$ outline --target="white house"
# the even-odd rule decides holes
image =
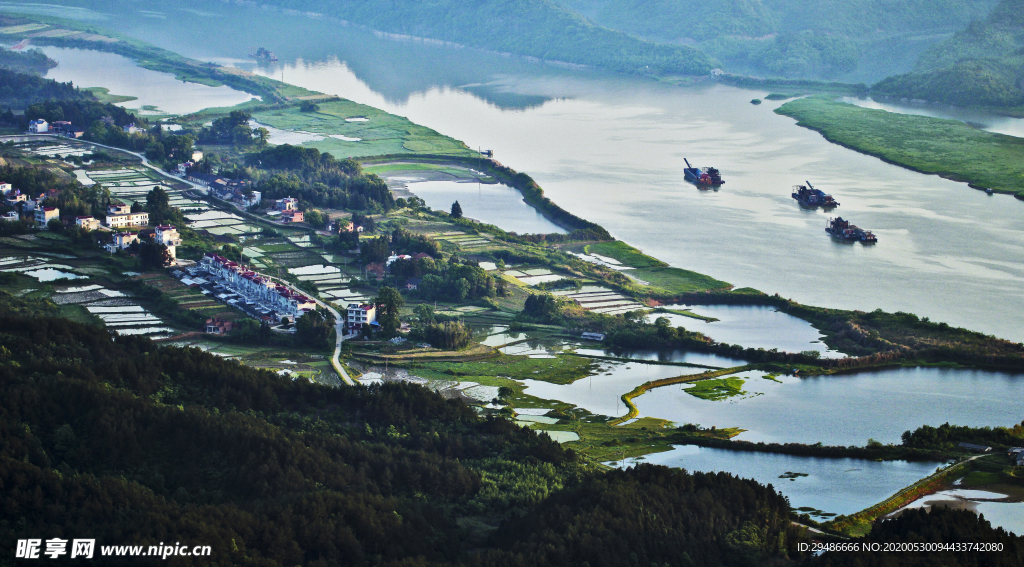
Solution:
[[[180,245],[182,241],[176,228],[170,225],[158,225],[155,230],[155,241],[167,247],[170,256],[172,260],[176,260],[176,246]]]
[[[276,209],[280,211],[293,211],[298,209],[298,199],[287,197],[282,199],[278,199],[276,203]]]
[[[357,304],[353,303],[348,305],[347,310],[347,316],[346,321],[350,332],[359,331],[365,325],[370,325],[376,322],[375,311],[375,306],[370,304]]]
[[[5,182],[0,182],[0,194],[7,195],[7,193],[13,190],[13,186],[9,183]]]
[[[131,244],[139,241],[139,236],[135,233],[115,233],[113,236],[113,242],[105,248],[111,252],[128,248]]]
[[[243,194],[242,192],[241,199],[242,204],[246,207],[251,207],[260,204],[261,200],[261,192],[257,191],[251,191],[252,197],[246,200],[244,192]]]
[[[16,211],[10,211],[2,216],[2,221],[9,221],[13,222],[21,219]]]
[[[99,228],[100,224],[99,220],[91,216],[76,216],[76,224],[79,228],[83,228],[87,230],[95,230]]]
[[[6,202],[8,206],[16,206],[18,202],[25,202],[28,196],[20,192],[20,190],[10,190],[6,196]]]
[[[45,120],[41,119],[38,119],[30,121],[29,126],[29,133],[45,133],[49,131],[49,124]]]
[[[144,129],[136,127],[134,123],[131,123],[123,127],[123,131],[129,134],[133,134],[137,133],[144,132]]]
[[[38,207],[35,211],[35,221],[38,227],[42,228],[45,227],[48,222],[53,219],[59,219],[59,209],[55,207]]]
[[[107,215],[115,215],[130,214],[130,208],[128,205],[119,203],[117,204],[108,204]]]
[[[144,212],[134,213],[112,215],[108,214],[106,218],[106,225],[111,228],[122,228],[134,226],[145,226],[149,224],[149,218],[148,213]]]

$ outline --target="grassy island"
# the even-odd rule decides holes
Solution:
[[[1012,194],[1024,200],[1024,139],[978,130],[960,121],[894,113],[882,110],[868,109],[822,97],[809,97],[789,102],[778,108],[776,112],[796,119],[799,125],[819,132],[829,141],[913,170],[969,183],[973,187],[991,189],[996,192]]]

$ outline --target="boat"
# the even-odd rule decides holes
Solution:
[[[877,243],[877,237],[870,231],[862,229],[839,217],[834,219],[830,218],[827,223],[825,231],[832,236],[845,241],[858,241],[867,244],[873,244]]]
[[[822,191],[814,188],[808,180],[806,185],[797,185],[793,187],[794,191],[791,196],[803,206],[809,208],[814,208],[821,207],[827,209],[838,207],[839,203],[830,195],[826,194]]]
[[[724,184],[719,171],[713,167],[709,167],[703,170],[692,166],[685,157],[684,160],[687,166],[684,170],[684,177],[687,181],[695,184],[699,186],[716,187]]]
[[[278,57],[272,52],[263,47],[258,47],[254,52],[249,54],[249,56],[258,60],[261,61],[275,62],[278,61]]]

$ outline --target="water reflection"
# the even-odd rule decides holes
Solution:
[[[62,82],[72,81],[76,86],[108,88],[111,94],[137,97],[137,99],[118,104],[131,110],[152,107],[163,113],[184,114],[201,110],[206,108],[232,106],[258,97],[225,86],[213,87],[200,84],[180,81],[172,74],[153,71],[137,66],[132,60],[116,54],[73,48],[62,48],[46,46],[41,48],[46,55],[58,61],[59,65],[46,73],[46,77]]]
[[[502,184],[489,184],[448,181],[417,181],[407,183],[408,190],[425,201],[427,206],[435,210],[448,211],[455,201],[459,202],[465,217],[496,225],[504,230],[523,234],[532,233],[565,233],[563,229],[551,222],[523,200],[522,194],[512,187]]]
[[[718,319],[718,321],[708,322],[673,313],[652,313],[648,318],[652,321],[660,317],[666,317],[673,327],[683,327],[690,331],[700,332],[719,342],[727,344],[738,344],[748,348],[777,349],[788,352],[816,351],[824,358],[843,358],[844,354],[830,349],[820,341],[823,335],[808,322],[779,311],[769,306],[737,305],[667,305],[668,309],[686,309],[697,314]]]
[[[686,393],[679,385],[660,388],[634,399],[641,415],[668,419],[678,423],[697,423],[707,426],[738,427],[748,430],[737,438],[752,441],[862,446],[871,438],[884,443],[899,443],[901,434],[925,424],[937,426],[947,422],[966,426],[1011,426],[1021,420],[1019,408],[1004,401],[1019,398],[1024,382],[1024,375],[974,370],[930,368],[905,368],[852,374],[802,378],[781,375],[772,380],[761,378],[748,380],[742,388],[752,395],[717,402],[702,400]]]
[[[938,104],[899,102],[883,100],[879,101],[869,98],[843,97],[842,101],[865,108],[886,110],[891,112],[947,119],[957,120],[987,131],[1019,137],[1024,137],[1024,119],[995,115],[987,112]]]

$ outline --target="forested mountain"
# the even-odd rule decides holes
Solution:
[[[723,61],[725,69],[788,77],[836,77],[848,75],[860,66],[859,76],[885,77],[887,67],[903,65],[905,69],[912,65],[916,53],[938,38],[935,34],[951,34],[973,19],[983,18],[997,0],[710,0],[558,0],[564,5],[607,27],[659,42],[694,45]]]
[[[1008,107],[1024,105],[1024,0],[1002,0],[984,20],[972,22],[966,28],[922,54],[913,72],[885,79],[873,87],[873,92],[882,95],[921,99],[964,106],[979,105]]]
[[[441,0],[430,2],[411,0],[269,0],[267,4],[303,12],[314,12],[386,32],[442,40],[484,49],[571,63],[595,66],[633,74],[656,74],[707,75],[715,64],[707,55],[690,47],[653,43],[598,25],[550,0]]]
[[[21,109],[33,104],[54,100],[65,101],[92,101],[96,99],[91,92],[79,90],[69,82],[65,83],[39,77],[38,75],[23,73],[0,67],[0,106]]]

